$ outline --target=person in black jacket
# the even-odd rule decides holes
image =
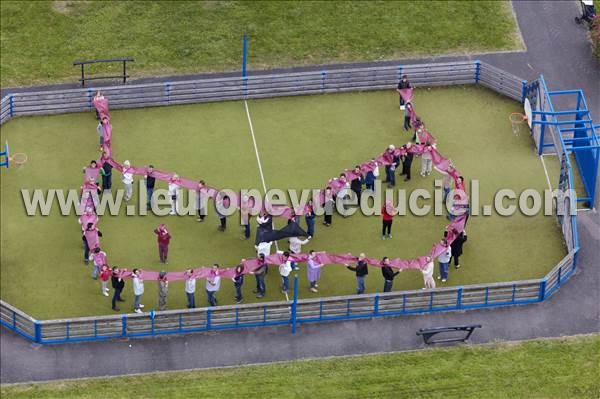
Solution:
[[[384,292],[392,292],[393,282],[394,278],[398,275],[400,271],[394,272],[390,265],[390,261],[388,257],[383,257],[381,264],[382,264],[382,274],[384,278]]]
[[[114,292],[112,300],[112,308],[115,312],[120,310],[116,305],[116,301],[125,302],[121,297],[121,292],[123,291],[125,283],[123,279],[119,275],[120,271],[117,265],[113,267],[113,272],[111,277],[111,281]]]
[[[368,275],[368,266],[365,260],[366,257],[364,253],[361,253],[358,258],[357,266],[352,268],[349,264],[344,265],[350,270],[356,272],[357,288],[357,294],[363,294],[365,290],[365,276]]]
[[[397,87],[397,92],[399,96],[399,100],[400,110],[404,110],[405,101],[404,100],[400,94],[400,90],[404,89],[411,88],[411,86],[408,80],[406,75],[403,75],[400,80]]]
[[[463,243],[467,241],[467,237],[464,231],[459,233],[457,230],[453,230],[453,233],[457,236],[455,240],[451,243],[451,249],[452,257],[454,260],[454,265],[456,269],[460,268],[459,258],[462,254]]]
[[[362,186],[364,182],[364,178],[361,171],[360,166],[356,165],[354,172],[359,175],[351,181],[350,186],[351,190],[356,194],[358,202],[357,201],[358,206],[360,206],[362,187]]]
[[[407,151],[405,155],[401,157],[402,163],[402,171],[401,175],[404,175],[405,177],[404,181],[409,181],[411,178],[411,166],[413,159],[413,153],[409,151],[411,149],[412,145],[410,142],[403,146],[403,148]]]

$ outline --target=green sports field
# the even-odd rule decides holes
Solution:
[[[39,319],[111,313],[109,299],[100,295],[99,282],[90,279],[91,267],[82,265],[81,237],[76,215],[61,217],[56,206],[50,216],[26,216],[19,188],[78,188],[82,181],[81,168],[98,155],[94,114],[89,113],[17,118],[2,126],[1,141],[9,140],[11,151],[28,153],[29,161],[19,169],[1,170],[1,298]],[[333,176],[382,152],[389,143],[403,144],[412,137],[403,131],[395,91],[385,91],[254,100],[248,102],[267,188],[321,188]],[[154,164],[157,168],[174,171],[187,178],[203,178],[210,185],[222,188],[262,188],[243,101],[182,106],[112,111],[114,158],[137,165]],[[452,159],[466,179],[480,179],[481,204],[491,203],[492,195],[500,188],[543,190],[547,185],[543,169],[528,135],[513,136],[507,115],[520,109],[519,104],[478,86],[416,90],[415,108],[438,140],[438,151]],[[217,262],[224,266],[234,266],[241,258],[254,256],[253,242],[239,241],[241,230],[232,216],[226,233],[217,232],[217,219],[213,211],[203,224],[190,217],[126,216],[123,208],[119,216],[102,216],[99,227],[104,234],[102,244],[112,265],[160,270],[153,230],[161,221],[167,223],[173,236],[167,270],[173,271]],[[540,278],[566,254],[554,216],[528,217],[518,213],[513,216],[470,217],[461,271],[451,270],[448,283],[453,285]],[[441,235],[446,222],[445,216],[396,217],[392,240],[380,240],[380,217],[356,216],[348,218],[334,217],[333,227],[326,228],[318,220],[315,238],[304,249],[407,258],[426,254]],[[300,298],[354,294],[354,274],[339,265],[328,265],[323,271],[318,294],[309,292],[304,267],[300,273]],[[405,271],[397,277],[394,289],[417,289],[423,285],[420,271]],[[407,184],[398,179],[400,189],[432,188],[434,177],[422,178],[418,175],[419,159],[413,163],[413,180]],[[186,306],[182,283],[175,282],[170,285],[169,309]],[[266,301],[281,300],[277,270],[268,274]],[[367,280],[367,292],[380,292],[384,283],[379,270],[372,268]],[[218,295],[220,305],[233,303],[233,285],[225,281]],[[148,310],[156,306],[156,284],[147,281],[144,299]],[[126,283],[124,311],[132,311],[132,296],[130,282]],[[251,292],[254,279],[248,279],[244,288],[246,302],[256,301]],[[205,304],[204,291],[199,286],[197,303]],[[116,172],[113,179],[115,188],[123,187]]]
[[[560,339],[449,348],[332,359],[290,362],[277,364],[134,376],[9,386],[2,386],[2,398],[112,398],[116,397],[179,398],[200,397],[207,398],[240,397],[300,398],[312,397],[319,398],[455,398],[596,398],[600,396],[600,387],[598,378],[600,361],[600,336],[594,335]]]
[[[79,77],[79,69],[71,64],[76,60],[105,59],[119,57],[134,57],[129,70],[133,78],[139,77],[240,69],[242,35],[247,34],[249,38],[248,66],[252,69],[357,61],[373,61],[435,55],[523,49],[523,45],[509,1],[421,1],[417,2],[323,1],[189,1],[185,2],[105,1],[4,1],[0,2],[1,54],[0,83],[2,87],[61,82],[75,82]],[[88,73],[100,75],[120,73],[119,63],[88,67]]]

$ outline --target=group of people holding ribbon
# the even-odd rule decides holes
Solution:
[[[286,293],[289,288],[289,274],[301,263],[307,263],[307,273],[311,291],[316,292],[322,266],[332,264],[345,265],[356,274],[358,295],[365,291],[364,280],[369,266],[380,267],[385,281],[384,292],[391,292],[393,277],[403,270],[416,268],[423,273],[424,289],[435,288],[434,261],[438,258],[439,268],[438,279],[444,282],[448,279],[449,258],[454,257],[455,267],[459,268],[458,258],[462,252],[462,244],[466,239],[465,227],[468,217],[468,201],[462,176],[449,159],[443,157],[437,150],[435,139],[414,111],[413,100],[413,89],[404,75],[398,86],[401,110],[405,112],[404,127],[414,129],[413,140],[399,147],[391,145],[380,155],[341,173],[338,177],[329,180],[325,188],[305,204],[295,209],[282,205],[263,204],[257,217],[256,258],[241,260],[235,267],[223,268],[217,264],[206,267],[196,267],[178,272],[160,272],[144,269],[127,269],[111,266],[100,242],[102,234],[98,228],[99,217],[96,213],[95,195],[111,189],[113,168],[122,174],[126,200],[131,197],[133,176],[137,175],[149,179],[163,181],[169,183],[169,194],[174,193],[172,214],[177,212],[176,191],[180,188],[195,190],[198,196],[237,207],[240,211],[245,229],[245,238],[249,238],[250,210],[254,205],[248,197],[229,194],[224,196],[219,189],[206,185],[203,181],[179,177],[176,173],[158,170],[151,166],[137,167],[127,162],[119,163],[113,158],[112,139],[112,127],[108,99],[99,91],[92,100],[99,122],[97,129],[100,137],[100,158],[84,168],[84,182],[81,188],[80,219],[85,263],[93,262],[92,278],[101,280],[101,295],[109,296],[109,285],[113,287],[112,309],[118,312],[125,281],[131,278],[135,296],[134,311],[142,312],[141,298],[144,291],[144,281],[159,281],[159,310],[165,309],[169,281],[183,280],[189,309],[195,307],[196,279],[204,279],[209,306],[217,306],[216,297],[222,278],[232,279],[236,292],[236,303],[243,300],[244,275],[255,275],[257,297],[263,297],[266,291],[265,276],[270,266],[278,266],[282,281],[281,289]],[[414,156],[422,158],[421,175],[426,176],[434,168],[444,176],[444,195],[452,194],[453,207],[442,239],[434,244],[428,254],[412,259],[389,258],[377,259],[365,255],[341,254],[313,251],[301,253],[301,245],[307,243],[298,237],[314,235],[314,203],[325,206],[345,191],[352,190],[352,183],[358,179],[369,189],[368,177],[382,165],[386,171],[386,182],[392,187],[395,183],[396,167],[402,166],[402,174],[410,180],[410,162]],[[171,235],[164,223],[155,230],[161,262],[166,262]],[[397,213],[389,200],[382,209],[383,219],[382,239],[391,238],[391,219]],[[271,242],[285,237],[290,239],[290,251],[270,253]],[[272,214],[289,220],[285,229],[272,231]],[[323,222],[328,227],[332,222],[332,212],[326,212]],[[302,216],[307,222],[307,232],[299,227]],[[198,220],[204,219],[199,210]]]

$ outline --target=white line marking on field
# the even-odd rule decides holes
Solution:
[[[552,191],[552,187],[547,169],[545,163],[543,155],[539,157],[543,166],[546,178],[550,191]]]
[[[266,195],[267,190],[261,162],[256,140],[253,127],[248,105],[246,100],[244,100],[244,104],[247,117],[249,124],[251,134],[254,148],[258,166],[261,180],[264,192]],[[277,251],[279,251],[278,244],[276,240],[274,243]],[[273,227],[274,229],[274,222]]]
[[[264,192],[266,193],[267,189],[260,159],[255,136],[252,122],[247,102],[248,101],[244,100],[245,109],[247,117],[249,124],[251,134],[253,143],[261,180]]]

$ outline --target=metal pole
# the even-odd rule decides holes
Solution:
[[[247,75],[247,36],[248,35],[244,34],[243,39],[243,51],[242,70],[242,77],[246,77]]]
[[[292,333],[294,334],[296,333],[297,325],[297,310],[298,288],[298,277],[297,273],[295,273],[294,278],[294,284],[293,299],[291,313]]]
[[[82,62],[81,67],[81,73],[82,87],[86,86],[85,85],[84,69],[84,65]]]
[[[125,85],[127,76],[126,73],[126,62],[127,61],[123,60],[123,82]]]

